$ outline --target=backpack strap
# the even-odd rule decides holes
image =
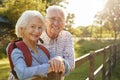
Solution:
[[[40,47],[44,53],[45,53],[48,58],[49,59],[50,59],[50,55],[48,49],[42,45],[40,45]]]
[[[31,66],[32,62],[32,57],[30,51],[26,45],[23,41],[19,41],[15,43],[15,44],[19,50],[20,49],[23,53],[23,54],[26,64],[28,67]]]
[[[15,42],[18,42],[20,40],[16,40],[8,44],[7,49],[7,53],[10,65],[10,66],[13,71],[14,66],[12,62],[11,55],[12,52],[14,48],[16,48]]]
[[[19,41],[21,40],[16,40],[8,44],[7,49],[7,53],[10,65],[11,71],[15,78],[18,79],[16,72],[14,70],[14,66],[11,58],[11,54],[14,48],[16,48],[18,47],[14,44]]]

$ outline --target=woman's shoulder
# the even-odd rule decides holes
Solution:
[[[21,50],[17,48],[14,48],[11,54],[12,56],[15,55],[23,55]]]

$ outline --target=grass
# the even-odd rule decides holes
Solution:
[[[81,65],[81,66],[77,68],[72,72],[71,73],[70,75],[65,78],[65,80],[85,80],[88,75],[88,65],[89,63],[88,62]]]
[[[119,61],[117,61],[115,69],[113,70],[112,79],[113,80],[120,80],[120,59],[117,60]]]
[[[94,51],[107,46],[108,45],[112,43],[112,41],[108,41],[94,40],[88,41],[84,40],[80,40],[74,44],[75,48],[76,57],[78,57],[90,52],[90,51]]]
[[[8,59],[4,58],[5,59],[1,59],[0,62],[0,77],[1,75],[0,80],[7,80],[9,74],[10,66],[9,68],[9,63]]]

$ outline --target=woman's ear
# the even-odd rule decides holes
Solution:
[[[19,30],[20,36],[22,38],[24,34],[24,30],[22,26]]]

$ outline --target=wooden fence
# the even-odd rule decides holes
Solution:
[[[80,57],[75,60],[76,66],[77,67],[86,62],[89,61],[90,65],[89,63],[89,73],[87,78],[85,79],[88,80],[95,80],[95,78],[101,71],[102,73],[102,79],[100,80],[106,80],[106,77],[108,77],[108,80],[111,80],[111,76],[112,70],[116,65],[116,58],[118,57],[115,57],[119,54],[117,54],[118,52],[117,45],[110,45],[106,47],[95,51],[89,51],[91,52]],[[104,56],[103,57],[103,61],[101,65],[95,70],[95,57],[99,56],[100,55]],[[107,66],[108,64],[108,68]]]

